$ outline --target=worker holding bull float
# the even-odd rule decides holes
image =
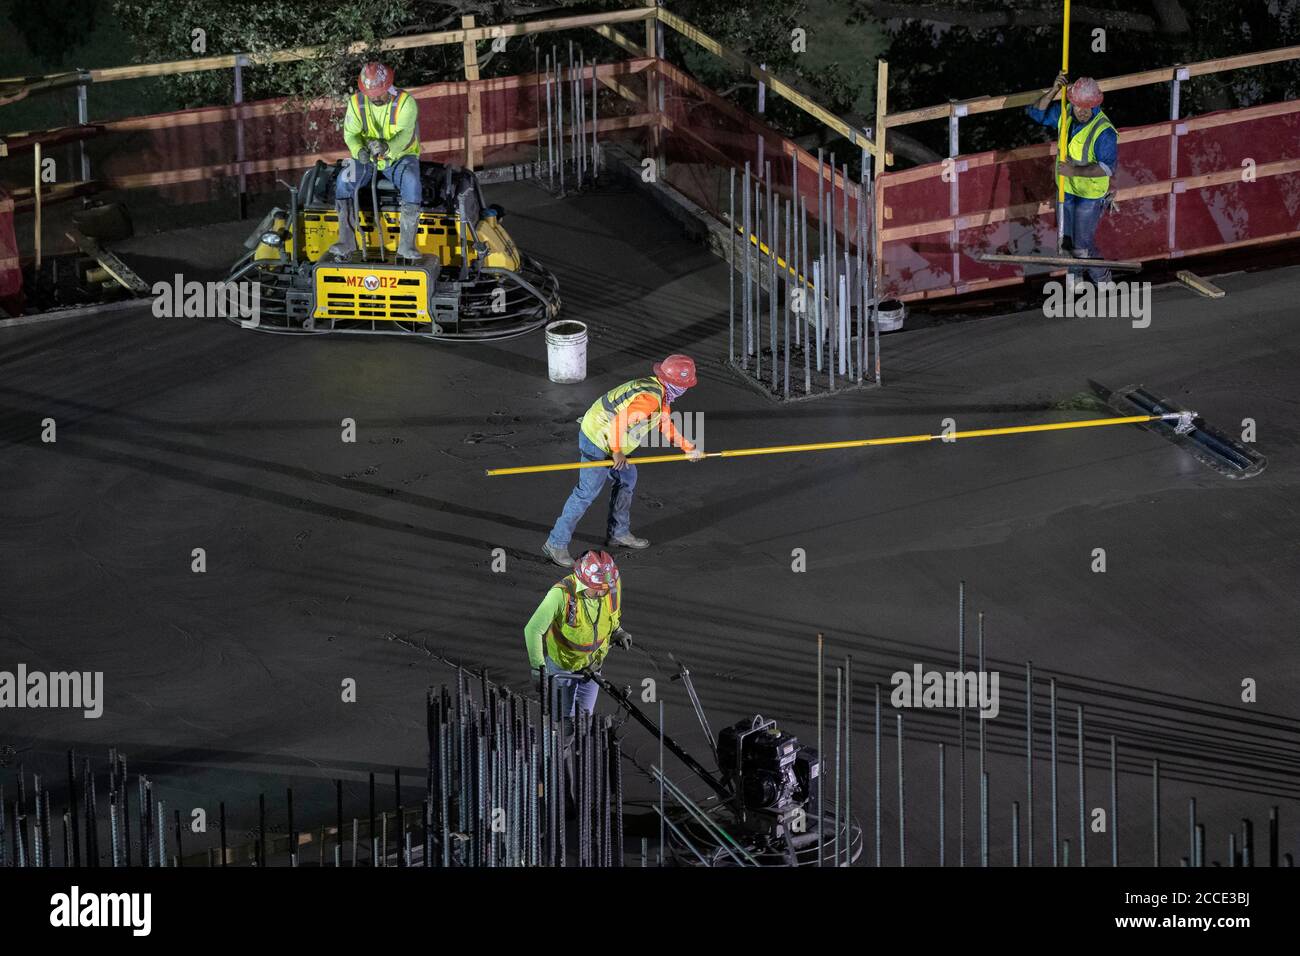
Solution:
[[[1103,213],[1112,206],[1111,178],[1117,168],[1118,134],[1100,107],[1104,97],[1096,81],[1089,77],[1082,77],[1069,84],[1066,97],[1070,106],[1063,120],[1067,145],[1066,156],[1058,157],[1057,176],[1064,177],[1064,202],[1060,210],[1065,246],[1075,258],[1100,258],[1095,243],[1095,234]],[[1028,115],[1039,124],[1058,130],[1061,119],[1061,104],[1051,102],[1068,83],[1066,73],[1060,72],[1051,87],[1027,111]],[[1088,276],[1095,283],[1110,282],[1112,272],[1106,268],[1088,267]]]
[[[338,219],[338,240],[328,251],[335,258],[346,259],[356,251],[356,192],[369,184],[373,176],[380,175],[391,181],[401,197],[397,257],[417,260],[420,255],[415,243],[421,207],[422,194],[419,153],[418,103],[413,95],[396,87],[392,67],[372,61],[363,67],[358,78],[358,92],[348,99],[344,124],[344,139],[351,155],[336,183],[336,208]]]
[[[631,533],[630,514],[638,470],[627,459],[656,426],[668,442],[682,449],[693,462],[701,459],[704,452],[679,433],[672,422],[670,405],[696,383],[695,362],[687,355],[673,354],[653,366],[654,375],[629,381],[610,390],[593,404],[582,419],[579,434],[579,449],[581,461],[613,460],[612,467],[579,469],[578,481],[546,541],[543,553],[560,567],[572,567],[574,562],[568,548],[578,522],[599,495],[606,481],[613,483],[607,527],[607,545],[643,550],[650,542]]]

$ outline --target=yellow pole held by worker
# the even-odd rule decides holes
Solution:
[[[1110,418],[958,431],[942,434],[923,434],[848,440],[843,441],[733,449],[703,454],[703,458],[728,458],[790,453],[795,453],[926,442],[937,440],[950,441],[965,439],[1078,429],[1082,428],[1144,423],[1168,418],[1168,415],[1140,415]],[[602,460],[488,469],[485,473],[488,477],[576,470],[588,468],[606,468],[613,465],[613,460]],[[677,462],[690,460],[689,456],[682,454],[669,454],[638,457],[635,464]]]
[[[1061,91],[1060,114],[1058,118],[1058,152],[1057,156],[1058,168],[1058,218],[1062,213],[1061,207],[1065,200],[1065,177],[1059,166],[1067,157],[1066,112],[1068,108],[1067,88],[1063,87]],[[1064,0],[1063,32],[1062,73],[1068,73],[1069,65],[1070,0]]]

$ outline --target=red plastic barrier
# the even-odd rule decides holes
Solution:
[[[14,226],[13,200],[5,190],[0,189],[0,300],[11,300],[19,296],[22,290],[22,277],[19,265],[19,255]]]

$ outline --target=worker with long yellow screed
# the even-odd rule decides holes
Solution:
[[[837,450],[878,446],[908,444],[1052,432],[1088,428],[1150,423],[1159,421],[1176,423],[1173,427],[1177,435],[1187,434],[1195,430],[1196,411],[1183,411],[1028,425],[1021,425],[934,434],[922,434],[846,440],[829,442],[731,449],[688,456],[675,455],[648,456],[641,459],[642,464],[675,462],[705,458],[730,458]],[[486,470],[487,477],[544,473],[568,470],[605,470],[614,463],[609,460],[584,460],[579,462],[506,467]]]
[[[1064,151],[1058,156],[1057,173],[1065,191],[1059,206],[1062,232],[1062,254],[1067,251],[1076,258],[1099,258],[1094,236],[1104,212],[1111,207],[1113,198],[1110,182],[1118,163],[1118,137],[1115,129],[1100,107],[1104,97],[1096,81],[1083,76],[1070,83],[1062,71],[1049,90],[1027,109],[1028,115],[1043,126],[1064,128]],[[1096,283],[1111,281],[1109,268],[1088,267],[1087,276]],[[1067,89],[1068,109],[1062,113],[1062,104],[1051,102],[1062,89]],[[1071,269],[1077,277],[1081,270]]]
[[[607,545],[641,549],[648,547],[650,542],[631,533],[630,514],[638,472],[627,456],[643,443],[651,431],[658,428],[665,440],[686,452],[689,460],[698,460],[704,455],[693,443],[678,433],[672,421],[670,404],[696,383],[695,363],[689,356],[674,354],[653,366],[653,375],[632,380],[612,389],[593,403],[581,421],[578,440],[581,464],[601,463],[598,467],[584,467],[542,550],[557,566],[572,567],[574,563],[568,547],[578,523],[608,481],[613,485],[607,525]]]

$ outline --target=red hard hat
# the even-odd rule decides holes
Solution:
[[[1097,82],[1092,77],[1080,77],[1073,82],[1068,89],[1067,96],[1070,103],[1081,108],[1093,108],[1099,106],[1103,100],[1103,94]]]
[[[378,97],[384,95],[395,86],[393,72],[391,68],[381,63],[372,61],[364,65],[358,77],[358,89],[368,97]]]
[[[618,582],[619,573],[613,558],[607,551],[588,551],[579,558],[575,565],[576,576],[585,586],[593,588],[612,587]]]
[[[653,370],[656,376],[666,384],[670,384],[680,388],[688,388],[696,386],[696,368],[693,359],[683,354],[673,354],[653,366]]]

